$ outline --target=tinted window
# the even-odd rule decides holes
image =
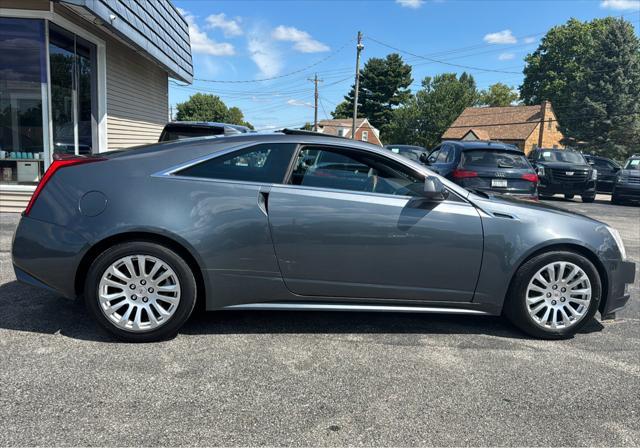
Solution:
[[[572,151],[560,150],[541,150],[538,154],[538,160],[548,161],[553,162],[565,162],[577,164],[584,164],[586,163],[583,157],[580,153]]]
[[[437,157],[436,162],[437,163],[445,163],[448,161],[451,150],[449,146],[444,146],[440,151]]]
[[[526,169],[530,168],[529,163],[523,154],[494,150],[473,150],[469,151],[463,151],[460,164],[461,167],[476,166],[495,168],[509,168]]]
[[[627,170],[640,170],[640,159],[629,159],[625,165],[624,169]]]
[[[366,152],[328,148],[304,148],[300,153],[291,180],[291,184],[323,188],[408,196],[420,196],[424,188],[424,179],[418,174],[396,162],[377,155]]]
[[[287,171],[291,158],[296,147],[296,144],[262,144],[242,149],[223,155],[208,160],[180,171],[176,174],[183,176],[218,179],[238,180],[252,182],[281,183]]]
[[[436,148],[435,150],[431,152],[428,159],[429,163],[435,163],[437,160],[439,153],[441,149],[440,148]]]

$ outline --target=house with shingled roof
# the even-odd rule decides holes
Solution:
[[[555,113],[550,102],[545,101],[541,105],[496,107],[474,107],[466,108],[463,112],[442,135],[442,140],[494,140],[516,145],[527,154],[536,147],[553,148],[563,148],[564,137],[559,129]]]
[[[318,132],[330,135],[338,136],[351,139],[352,123],[352,119],[348,118],[346,119],[332,119],[322,120],[318,122]],[[377,145],[382,146],[382,143],[380,139],[380,131],[372,125],[367,118],[358,118],[356,121],[356,140],[367,142]]]

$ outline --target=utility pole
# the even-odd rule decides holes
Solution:
[[[358,103],[359,83],[360,73],[359,75],[360,54],[364,47],[362,43],[362,33],[358,30],[357,41],[357,48],[356,65],[355,82],[354,105],[352,127],[352,139],[356,139],[356,127],[357,113]]]
[[[319,79],[318,78],[317,73],[316,73],[313,79],[307,79],[310,81],[314,82],[314,122],[313,131],[317,133],[318,127],[318,104],[319,100],[318,83],[323,81]]]

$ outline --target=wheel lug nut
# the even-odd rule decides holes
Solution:
[[[553,285],[553,287],[552,287],[554,290],[558,288],[558,286],[557,285]]]
[[[131,300],[135,300],[133,301],[137,300],[137,294],[136,296],[135,294],[131,296]]]
[[[551,304],[554,305],[558,304],[557,303],[556,300],[552,300]]]
[[[143,296],[142,301],[146,303],[147,301],[148,303],[148,298],[146,297],[144,297]]]
[[[549,299],[552,295],[551,293],[547,293],[546,295]]]
[[[563,302],[565,302],[566,298],[565,300],[565,297],[561,297],[560,301]]]
[[[130,286],[129,286],[132,290],[136,288],[135,284],[130,284]]]
[[[564,292],[562,293],[566,292],[566,288],[564,286],[562,289],[561,287],[561,292]]]
[[[142,285],[146,285],[146,281],[144,279],[140,281],[141,286]]]
[[[154,291],[155,290],[151,287],[147,289],[149,290],[148,291],[149,293],[153,293]]]

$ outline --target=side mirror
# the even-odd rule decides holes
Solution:
[[[428,158],[427,153],[424,152],[419,155],[419,161],[424,164],[428,164]]]
[[[439,178],[435,176],[426,176],[424,184],[424,198],[430,201],[439,202],[446,200],[449,195],[449,192]]]

